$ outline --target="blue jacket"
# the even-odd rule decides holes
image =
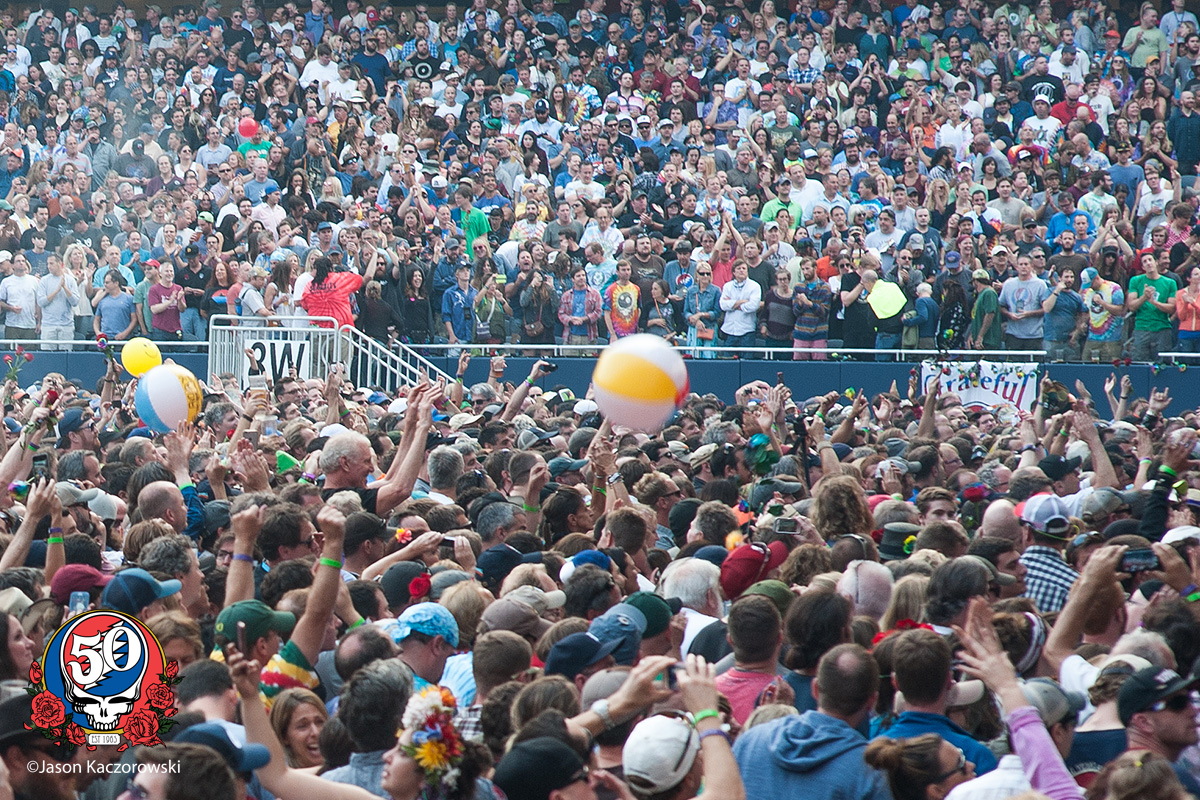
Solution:
[[[935,338],[937,334],[937,329],[940,318],[940,312],[936,302],[929,297],[918,297],[916,301],[915,316],[904,321],[906,327],[918,327],[918,337],[927,338]]]
[[[964,730],[945,716],[924,712],[906,711],[899,716],[891,727],[880,734],[891,739],[909,738],[929,733],[934,733],[961,749],[968,760],[974,763],[977,776],[985,774],[996,768],[998,761],[986,746],[973,738]]]
[[[187,509],[187,527],[183,533],[197,543],[205,532],[205,515],[204,502],[194,484],[190,483],[180,487]]]
[[[844,721],[817,711],[808,711],[798,716],[790,716],[746,730],[738,737],[733,750],[749,798],[785,797],[792,798],[808,797],[835,800],[892,800],[885,774],[865,766],[862,757],[868,741]]]

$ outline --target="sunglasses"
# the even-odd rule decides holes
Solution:
[[[1165,700],[1160,701],[1151,706],[1149,710],[1156,711],[1166,711],[1174,713],[1178,713],[1183,711],[1193,705],[1191,696],[1188,692],[1181,694],[1177,694]]]
[[[934,782],[935,784],[940,783],[953,776],[960,773],[965,774],[966,770],[966,758],[965,754],[961,748],[955,748],[958,752],[958,760],[955,768],[940,775]]]

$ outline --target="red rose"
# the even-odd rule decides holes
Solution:
[[[414,599],[426,596],[431,591],[431,578],[426,574],[420,574],[411,580],[409,586],[410,596]]]
[[[34,359],[33,355],[30,353],[25,353],[24,358],[26,362],[32,362]]]
[[[165,673],[168,678],[172,678],[176,677],[178,670],[178,664],[176,660],[171,660],[166,664]]]
[[[158,716],[150,708],[142,708],[125,716],[123,720],[123,733],[126,740],[133,745],[156,745],[162,743],[158,737],[159,727]]]
[[[47,402],[47,405],[53,405],[57,400],[59,396],[57,391],[53,390],[48,390],[45,394],[45,398]]]
[[[10,354],[6,354],[3,358],[4,362],[10,364],[12,364],[14,359],[12,355]]]
[[[156,683],[146,687],[146,695],[152,705],[158,708],[168,708],[174,705],[174,695],[170,688],[162,683]]]
[[[41,685],[43,678],[43,674],[39,663],[35,661],[31,665],[29,671],[29,677],[30,683],[36,686]]]
[[[86,744],[86,735],[82,729],[76,724],[72,722],[68,727],[66,731],[66,735],[69,741],[76,746],[80,746]]]
[[[64,724],[66,717],[65,709],[61,700],[48,691],[43,691],[33,697],[32,702],[32,714],[31,719],[34,725],[42,729],[55,727]]]

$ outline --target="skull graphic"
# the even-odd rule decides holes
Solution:
[[[121,718],[131,712],[140,695],[142,683],[148,668],[147,641],[139,628],[114,615],[110,625],[89,636],[71,630],[64,641],[69,644],[60,650],[65,699],[71,704],[75,712],[86,716],[89,730],[110,731],[117,729]]]

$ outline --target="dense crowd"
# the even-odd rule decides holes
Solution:
[[[818,798],[1132,800],[1200,796],[1200,752],[1194,696],[1200,681],[1200,496],[1195,459],[1200,411],[1180,408],[1167,391],[1134,398],[1127,380],[1100,400],[1045,382],[1034,414],[1016,417],[964,406],[958,396],[918,382],[877,395],[794,397],[786,385],[745,384],[732,404],[692,393],[660,432],[614,429],[591,395],[548,384],[549,362],[538,360],[523,381],[497,356],[484,383],[418,382],[391,395],[343,383],[342,374],[239,391],[234,375],[212,376],[201,418],[161,437],[141,425],[117,365],[93,388],[50,374],[27,394],[10,381],[4,386],[0,518],[0,795],[31,800],[303,800],[616,800],[743,800],[775,793]],[[170,729],[138,728],[136,747],[55,745],[45,739],[28,680],[66,668],[42,654],[61,622],[86,609],[112,609],[144,621],[178,671]]]
[[[448,4],[443,8],[288,3],[269,8],[209,0],[200,6],[64,10],[3,11],[5,52],[0,59],[0,276],[0,310],[6,339],[40,339],[47,350],[96,335],[203,341],[212,316],[226,314],[262,325],[306,325],[287,317],[329,316],[386,344],[524,344],[531,355],[557,343],[589,348],[641,330],[664,337],[696,357],[713,357],[716,346],[790,348],[795,358],[824,358],[828,348],[1045,351],[1048,360],[1157,361],[1164,352],[1200,352],[1200,247],[1195,176],[1200,150],[1194,67],[1200,60],[1200,22],[1176,0],[1169,12],[1088,2],[1021,4],[802,0],[794,8],[738,1],[727,7],[674,0]]]

